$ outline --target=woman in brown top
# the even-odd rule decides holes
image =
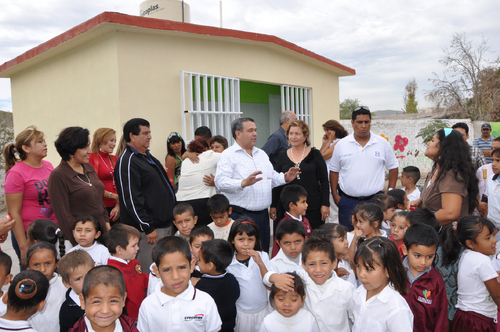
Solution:
[[[110,228],[108,214],[103,201],[104,191],[104,184],[100,181],[95,172],[93,167],[89,164],[90,144],[89,131],[80,127],[68,127],[61,132],[55,143],[56,148],[62,159],[61,163],[52,172],[49,177],[48,188],[51,199],[52,206],[58,221],[58,225],[66,238],[74,245],[76,245],[72,232],[73,224],[76,217],[86,214],[90,214],[96,217],[99,221],[101,225],[101,229],[105,231]]]
[[[433,211],[441,227],[450,224],[454,221],[460,220],[463,216],[471,214],[477,205],[478,185],[478,179],[474,176],[475,169],[472,163],[469,149],[459,132],[450,128],[445,128],[438,131],[429,143],[425,152],[425,156],[433,160],[434,164],[432,170],[428,175],[424,185],[420,199],[409,203],[412,206],[428,208]]]

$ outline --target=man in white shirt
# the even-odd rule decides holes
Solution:
[[[233,121],[231,130],[235,143],[221,154],[218,162],[215,179],[215,184],[221,194],[227,197],[232,207],[231,220],[244,215],[251,217],[256,223],[260,230],[262,247],[266,253],[269,249],[270,233],[268,208],[272,200],[272,188],[282,185],[295,179],[300,172],[300,168],[292,167],[285,173],[276,173],[266,153],[255,146],[257,139],[257,129],[253,119],[247,117],[237,119]]]
[[[366,106],[360,106],[353,111],[351,124],[354,132],[337,143],[329,164],[331,192],[335,202],[339,208],[339,223],[345,225],[349,230],[353,230],[350,218],[354,207],[362,202],[369,203],[373,197],[384,189],[385,181],[385,174],[384,165],[389,171],[389,178],[388,191],[395,187],[398,176],[398,162],[391,147],[387,141],[370,131],[371,121],[371,112]]]

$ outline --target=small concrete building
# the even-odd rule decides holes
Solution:
[[[355,70],[338,63],[274,36],[109,12],[105,12],[10,60],[0,66],[0,77],[11,79],[15,134],[32,124],[45,132],[49,147],[48,160],[56,164],[60,159],[52,143],[60,131],[67,126],[80,126],[88,128],[91,132],[100,127],[114,128],[120,137],[123,124],[130,118],[141,117],[150,120],[153,138],[151,145],[152,153],[162,160],[166,153],[166,138],[171,131],[177,131],[187,140],[192,139],[194,128],[203,125],[209,126],[213,132],[230,138],[230,122],[241,115],[255,118],[259,134],[258,146],[262,146],[270,134],[279,127],[278,116],[284,110],[291,110],[310,125],[314,145],[321,146],[322,124],[329,119],[339,118],[339,77],[355,75]]]

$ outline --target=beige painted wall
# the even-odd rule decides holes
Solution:
[[[339,86],[338,77],[327,65],[276,46],[269,47],[264,44],[229,38],[203,36],[184,33],[133,28],[127,27],[106,33],[80,45],[75,41],[76,47],[11,76],[15,133],[19,132],[33,123],[46,133],[49,149],[48,160],[57,165],[60,159],[52,143],[62,128],[73,125],[77,125],[88,128],[91,132],[100,127],[111,127],[118,131],[120,136],[123,123],[133,117],[144,117],[150,121],[153,137],[151,148],[153,154],[162,161],[166,153],[166,136],[172,131],[181,131],[180,74],[182,70],[225,76],[235,77],[246,80],[277,84],[286,84],[312,88],[312,128],[314,145],[320,147],[323,133],[321,125],[329,119],[339,117]]]

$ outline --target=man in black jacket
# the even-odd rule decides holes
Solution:
[[[172,210],[176,203],[174,191],[164,168],[160,162],[150,154],[149,149],[151,137],[150,124],[146,119],[135,118],[128,121],[123,127],[123,136],[127,144],[125,151],[118,160],[114,172],[114,176],[120,200],[120,222],[137,228],[141,233],[139,244],[139,253],[137,257],[145,273],[149,273],[149,268],[152,262],[151,253],[153,247],[159,238],[170,235],[170,228],[173,218]]]

